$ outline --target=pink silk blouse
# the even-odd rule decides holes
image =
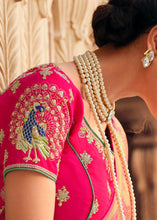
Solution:
[[[96,220],[120,220],[120,216],[116,201],[110,168],[108,162],[106,147],[102,141],[95,133],[89,125],[84,116],[84,111],[82,98],[80,93],[71,81],[57,65],[51,63],[49,64],[36,67],[19,76],[0,97],[0,199],[0,220],[5,220],[5,199],[4,184],[5,176],[10,172],[14,170],[30,170],[41,173],[56,182],[56,196],[54,220],[85,220],[89,219]],[[121,161],[117,153],[111,133],[110,138],[113,150],[112,154],[115,162],[115,169],[117,177],[125,214],[127,220],[131,219],[130,201],[127,185],[123,171]],[[127,143],[125,134],[118,120],[114,117],[112,121],[127,159]]]

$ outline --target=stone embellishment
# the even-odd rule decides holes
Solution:
[[[0,144],[2,144],[4,137],[4,130],[2,128],[0,131]]]
[[[99,206],[97,198],[94,202],[94,203],[90,216],[90,219],[94,213],[95,214],[100,210],[98,208]]]
[[[155,55],[153,51],[152,50],[148,50],[143,54],[145,55],[143,59],[142,58],[143,67],[145,68],[149,67],[152,62],[154,59]]]
[[[66,201],[70,198],[68,194],[70,193],[66,190],[65,186],[64,186],[60,189],[59,189],[57,194],[56,195],[57,200],[59,200],[58,206],[61,207],[63,202],[68,202]]]
[[[91,158],[91,154],[90,156],[85,150],[84,153],[80,154],[82,163],[83,163],[86,169],[88,168],[88,164],[89,164],[94,160]]]

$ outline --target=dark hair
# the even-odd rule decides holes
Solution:
[[[116,47],[124,46],[130,43],[136,39],[142,34],[146,32],[155,25],[157,24],[157,0],[110,0],[108,4],[99,6],[94,13],[92,23],[94,34],[96,44],[101,47],[107,44],[112,44]]]

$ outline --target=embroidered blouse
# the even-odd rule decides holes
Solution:
[[[0,97],[0,199],[0,220],[5,220],[5,201],[4,182],[6,174],[14,170],[31,170],[45,175],[56,183],[56,196],[54,220],[58,220],[62,219],[67,220],[84,220],[88,219],[99,220],[105,220],[120,219],[115,196],[114,189],[105,146],[101,139],[97,136],[89,125],[84,116],[83,101],[80,93],[71,81],[62,70],[54,64],[49,64],[36,67],[19,76]],[[117,153],[112,136],[110,136],[113,152],[113,157],[115,161],[115,168],[124,208],[126,219],[129,220],[131,212],[130,207],[130,202],[128,190],[120,159]],[[116,118],[111,121],[117,131],[118,137],[127,159],[127,143],[124,131]]]

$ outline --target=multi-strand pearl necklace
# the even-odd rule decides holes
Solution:
[[[118,206],[120,210],[122,220],[126,220],[124,213],[122,201],[118,185],[117,178],[115,171],[113,158],[111,152],[111,147],[109,142],[102,127],[101,122],[106,122],[110,130],[112,136],[119,156],[121,160],[122,165],[129,191],[130,198],[131,204],[131,219],[136,220],[136,207],[134,194],[133,187],[130,175],[125,157],[120,145],[117,135],[112,123],[112,118],[114,114],[114,104],[110,104],[106,92],[105,88],[101,68],[97,56],[92,52],[88,51],[83,55],[81,55],[74,57],[74,61],[78,69],[80,76],[85,88],[86,95],[92,110],[100,132],[108,152],[108,157],[109,163],[111,167],[111,171],[113,179],[113,183],[117,200]]]

